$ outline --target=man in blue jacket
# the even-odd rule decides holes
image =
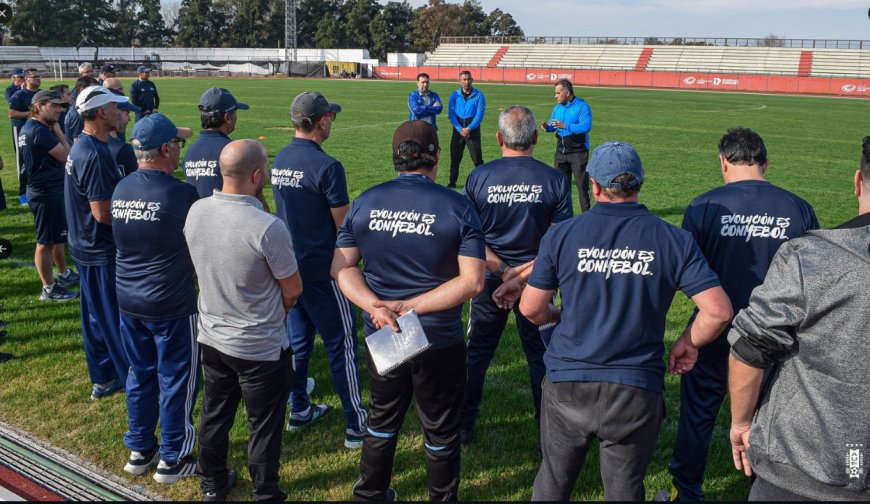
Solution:
[[[473,79],[470,71],[464,70],[459,73],[460,88],[452,93],[448,106],[448,115],[453,127],[450,150],[451,158],[448,188],[455,188],[459,172],[459,168],[463,155],[463,150],[466,144],[475,167],[484,163],[482,155],[480,126],[484,116],[486,104],[484,95],[478,90],[472,87]]]
[[[557,144],[554,159],[554,167],[566,175],[569,181],[573,174],[578,191],[581,211],[587,211],[590,207],[589,182],[589,175],[586,170],[589,148],[589,135],[592,125],[592,118],[591,109],[585,101],[575,96],[572,83],[565,78],[557,82],[555,86],[555,97],[557,102],[554,108],[549,121],[541,123],[541,127],[548,132],[556,132]]]
[[[137,68],[138,79],[130,84],[130,102],[142,109],[136,113],[136,121],[147,115],[158,112],[159,105],[160,101],[156,86],[150,79],[151,68],[143,65]]]
[[[408,120],[422,120],[431,124],[437,131],[436,115],[440,114],[444,108],[441,100],[437,93],[429,89],[430,83],[430,76],[426,73],[420,73],[417,77],[417,89],[409,94],[408,101],[408,107],[410,111]]]

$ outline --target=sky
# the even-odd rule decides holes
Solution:
[[[527,36],[688,37],[729,37],[762,38],[770,34],[784,38],[807,39],[870,40],[869,0],[481,0],[482,9],[488,13],[497,7],[511,14]],[[426,0],[408,0],[414,8],[426,4]],[[462,0],[446,0],[450,3],[462,3]],[[378,0],[384,5],[387,0]]]

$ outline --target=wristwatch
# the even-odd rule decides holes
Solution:
[[[501,278],[506,270],[507,270],[509,266],[506,262],[502,262],[498,269],[494,272],[498,278]]]

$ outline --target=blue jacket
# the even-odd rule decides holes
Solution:
[[[557,131],[557,151],[564,153],[573,153],[589,149],[589,132],[592,126],[592,114],[589,105],[583,100],[575,96],[572,101],[564,105],[556,103],[549,121],[557,120],[564,123],[567,128],[557,129],[551,126],[548,122],[546,131],[550,132]]]
[[[474,87],[468,98],[464,97],[460,88],[453,92],[450,97],[448,107],[448,116],[455,130],[459,131],[466,126],[469,130],[474,130],[479,128],[484,116],[486,104],[484,95]]]
[[[409,94],[408,101],[408,107],[410,111],[408,120],[423,120],[431,123],[437,131],[436,115],[441,113],[443,109],[443,103],[438,94],[433,91],[429,90],[430,103],[440,103],[436,106],[426,105],[422,96],[418,90],[415,90]]]
[[[151,80],[142,81],[137,79],[130,84],[130,102],[142,108],[142,113],[149,112],[153,112],[153,109],[159,108],[160,99],[157,90],[156,86]]]

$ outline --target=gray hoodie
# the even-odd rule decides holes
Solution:
[[[764,282],[753,291],[748,307],[737,315],[728,337],[734,357],[753,367],[772,368],[772,386],[763,393],[750,433],[748,455],[753,470],[764,480],[799,495],[818,500],[870,500],[870,316],[870,225],[858,228],[813,231],[782,246],[775,257]]]

